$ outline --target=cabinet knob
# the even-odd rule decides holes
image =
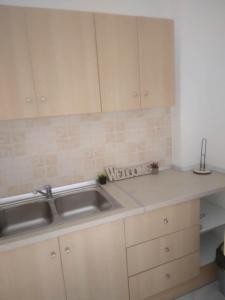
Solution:
[[[132,95],[135,99],[136,98],[138,97],[138,94],[135,90]]]
[[[56,252],[51,252],[50,256],[51,258],[55,258],[56,256]]]
[[[145,97],[149,96],[149,91],[145,91],[144,94]]]
[[[70,254],[71,250],[69,247],[66,247],[65,250],[66,254]]]
[[[168,248],[167,246],[165,249],[165,252],[169,252],[170,250],[169,246]]]
[[[41,102],[46,102],[47,100],[47,98],[43,96],[41,96],[40,99]]]
[[[164,224],[168,224],[169,223],[168,218],[164,218],[164,221],[163,219]]]
[[[165,275],[167,279],[170,279],[171,277],[172,276],[168,273]]]
[[[31,103],[32,102],[32,98],[30,97],[26,97],[25,100],[26,103]]]

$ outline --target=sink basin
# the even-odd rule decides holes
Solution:
[[[48,202],[44,201],[40,202],[36,202],[19,204],[12,206],[5,207],[0,209],[0,237],[13,235],[14,234],[46,226],[51,223],[53,219],[50,207]]]
[[[70,195],[66,195],[59,197],[55,199],[55,204],[57,212],[61,217],[66,218],[76,217],[79,218],[85,217],[97,214],[103,212],[113,210],[122,206],[118,202],[103,191],[99,189],[95,188],[95,189],[88,190],[74,193]]]

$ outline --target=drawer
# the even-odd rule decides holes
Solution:
[[[195,252],[199,250],[199,238],[200,240],[199,225],[186,229],[170,235],[156,239],[134,246],[127,248],[128,272],[128,276],[130,276],[147,270],[160,265]]]
[[[147,241],[162,236],[182,230],[186,228],[194,226],[199,224],[199,200],[192,200],[181,204],[170,206],[163,208],[139,215],[130,217],[125,219],[125,225],[126,243],[127,247]]]
[[[130,300],[143,300],[148,298],[161,292],[174,287],[187,281],[197,276],[199,272],[199,253],[194,253],[194,254],[187,256],[183,258],[161,266],[151,270],[134,276],[129,278]]]

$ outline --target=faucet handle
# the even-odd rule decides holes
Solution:
[[[43,188],[45,190],[52,190],[52,186],[50,185],[44,185]]]
[[[50,185],[46,185],[43,187],[46,192],[47,196],[48,197],[52,197],[52,186]]]

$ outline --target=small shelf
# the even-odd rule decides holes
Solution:
[[[201,203],[201,207],[200,211],[201,211],[200,219],[201,229],[201,233],[204,233],[214,229],[223,225],[225,225],[225,210],[224,208],[210,202],[206,200],[202,200]]]
[[[214,262],[216,253],[216,250],[219,245],[223,240],[222,238],[217,235],[216,234],[215,232],[211,231],[201,235],[200,250],[200,265],[203,266],[204,266],[213,262]]]

